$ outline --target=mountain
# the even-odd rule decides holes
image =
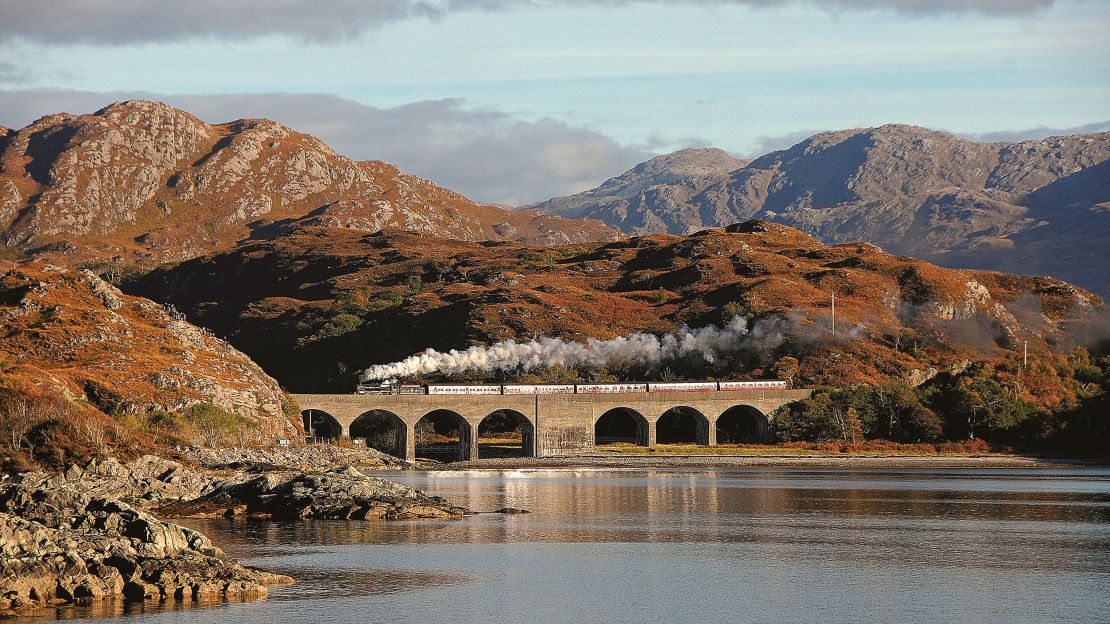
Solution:
[[[464,240],[517,240],[547,244],[612,239],[622,236],[599,223],[574,221],[535,212],[521,213],[475,203],[460,195],[378,161],[357,162],[336,153],[318,139],[268,120],[243,120],[211,125],[188,113],[155,101],[119,102],[90,115],[57,114],[44,117],[20,130],[0,129],[0,240],[18,252],[71,265],[94,258],[111,258],[150,265],[169,260],[180,260],[227,247],[248,236],[265,237],[298,222],[372,231],[387,227]]]
[[[637,234],[666,232],[686,233],[688,223],[702,223],[691,201],[701,190],[735,170],[748,164],[750,160],[738,159],[719,149],[686,149],[648,160],[622,175],[608,180],[597,188],[572,196],[552,199],[536,206],[542,211],[572,218],[598,218],[626,232]]]
[[[331,228],[300,227],[265,241],[248,241],[234,248],[157,269],[128,287],[132,293],[171,303],[194,321],[226,337],[293,391],[350,391],[358,371],[373,364],[392,362],[430,346],[439,350],[545,335],[574,339],[610,338],[636,331],[665,332],[685,323],[693,328],[728,321],[737,313],[753,319],[751,348],[734,358],[709,365],[689,364],[683,375],[734,377],[770,375],[776,362],[788,355],[800,359],[799,383],[829,384],[897,377],[918,379],[967,359],[1002,358],[1028,340],[1032,353],[1067,347],[1075,320],[1104,309],[1098,297],[1056,279],[941,268],[912,258],[892,256],[867,243],[827,246],[796,229],[763,221],[752,221],[687,236],[655,235],[614,242],[541,247],[516,243],[476,243],[438,239],[397,231],[368,234]],[[830,332],[830,294],[836,290],[836,335]],[[657,372],[628,370],[629,378]]]
[[[286,415],[291,405],[278,384],[245,355],[210,333],[181,319],[177,313],[152,301],[124,294],[88,270],[73,270],[38,262],[0,265],[0,399],[16,396],[70,398],[73,422],[52,423],[64,429],[54,433],[59,436],[91,435],[90,423],[100,423],[101,432],[115,430],[114,437],[105,435],[102,442],[125,450],[146,427],[144,419],[180,412],[199,403],[210,404],[246,420],[264,438],[292,437],[297,431]],[[2,402],[6,418],[17,418],[11,403]],[[52,414],[43,414],[43,421],[50,420]]]
[[[653,159],[584,193],[535,204],[527,208],[578,218],[595,218],[634,235],[663,232],[679,234],[759,218],[796,227],[834,245],[863,239],[890,251],[953,267],[977,268],[1027,274],[1049,274],[1107,294],[1110,290],[1110,139],[1110,133],[1060,137],[1017,143],[979,143],[915,126],[889,125],[883,127],[820,133],[794,146],[744,163],[720,151],[697,150],[694,172],[687,164],[689,150]]]

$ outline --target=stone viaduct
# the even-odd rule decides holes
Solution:
[[[657,424],[663,416],[680,407],[685,415],[693,414],[696,425],[696,439],[699,444],[715,447],[719,422],[739,416],[750,419],[756,428],[756,441],[767,441],[773,429],[775,412],[787,403],[808,397],[812,391],[807,389],[765,390],[599,394],[505,395],[470,396],[464,395],[383,395],[293,394],[307,420],[325,421],[340,435],[349,435],[352,425],[363,416],[385,414],[395,423],[396,435],[395,454],[410,461],[415,460],[417,451],[415,429],[418,422],[434,412],[450,413],[460,424],[459,459],[478,459],[478,427],[485,418],[498,411],[506,411],[516,416],[521,425],[524,456],[544,457],[571,454],[592,449],[596,443],[595,432],[599,420],[617,411],[636,419],[636,443],[654,449],[657,441]]]

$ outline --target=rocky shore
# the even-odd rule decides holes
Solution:
[[[0,489],[0,615],[14,615],[52,604],[93,601],[120,596],[130,600],[194,599],[206,596],[239,597],[264,597],[268,586],[292,583],[292,578],[245,566],[229,559],[201,533],[156,518],[121,501],[14,484]]]
[[[408,462],[372,448],[350,448],[331,445],[314,445],[295,447],[245,448],[189,448],[181,452],[184,457],[199,466],[215,470],[226,469],[250,471],[294,470],[303,471],[325,471],[340,466],[353,466],[361,470],[381,470],[402,469],[409,466]]]
[[[125,464],[113,459],[94,461],[56,473],[26,472],[0,480],[0,617],[25,614],[44,606],[118,598],[124,600],[191,600],[204,597],[253,598],[266,596],[268,586],[293,583],[289,577],[245,566],[229,558],[202,533],[156,518],[244,516],[262,519],[450,519],[463,517],[469,511],[408,487],[362,473],[356,466],[329,464],[324,452],[277,449],[263,452],[243,451],[210,454],[201,464],[220,468],[195,467],[149,455]],[[363,465],[377,466],[372,456],[362,452]],[[324,469],[308,471],[289,469],[290,464]],[[340,451],[334,458],[341,461],[347,454]]]

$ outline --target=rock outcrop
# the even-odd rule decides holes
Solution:
[[[308,445],[299,447],[228,448],[195,447],[183,450],[182,454],[191,461],[207,469],[252,472],[264,472],[278,470],[308,472],[323,472],[339,466],[351,466],[364,470],[387,470],[408,467],[408,462],[372,448],[352,448],[329,445]]]
[[[357,162],[336,153],[318,139],[263,118],[211,125],[188,113],[159,102],[134,100],[116,103],[90,115],[55,114],[44,117],[22,129],[10,131],[0,149],[0,242],[58,264],[72,265],[97,258],[119,266],[183,259],[227,247],[246,236],[265,237],[295,221],[373,232],[387,227],[465,240],[523,240],[548,244],[620,238],[621,234],[597,222],[573,221],[537,212],[523,213],[473,202],[460,195],[378,161]]]
[[[365,475],[352,466],[334,467],[319,473],[276,471],[259,474],[228,470],[212,473],[151,455],[124,464],[114,459],[95,461],[55,474],[30,472],[13,476],[0,484],[0,617],[26,612],[47,605],[121,597],[127,600],[183,600],[209,596],[246,598],[266,596],[268,586],[294,582],[288,577],[245,566],[231,560],[202,533],[154,517],[222,517],[238,515],[287,520],[310,518],[369,520],[426,519],[457,519],[470,512],[439,497],[376,477]],[[324,466],[327,458],[320,458],[316,466]]]
[[[82,466],[74,465],[59,473],[27,472],[13,476],[9,483],[24,489],[54,493],[66,500],[89,496],[118,501],[143,510],[158,509],[158,515],[172,517],[203,517],[241,515],[284,519],[301,518],[388,519],[411,518],[460,518],[467,510],[417,490],[377,477],[365,475],[354,465],[362,465],[364,469],[379,469],[386,465],[377,451],[360,449],[330,449],[326,446],[303,449],[192,449],[182,452],[186,457],[204,458],[207,467],[193,467],[148,454],[125,464],[115,459],[93,460]],[[300,463],[300,469],[282,465]]]
[[[311,518],[370,520],[424,519],[449,519],[460,518],[467,513],[466,509],[452,505],[442,498],[429,496],[420,491],[376,477],[364,475],[352,466],[319,474],[299,473],[274,473],[262,475],[244,482],[223,485],[210,494],[196,500],[163,506],[158,510],[161,514],[176,517],[204,517],[244,515],[284,520]]]
[[[141,509],[171,502],[196,499],[215,490],[221,480],[208,473],[199,471],[177,462],[152,455],[146,455],[127,463],[111,458],[91,461],[82,466],[74,464],[59,473],[25,472],[12,477],[12,481],[22,487],[57,493],[64,497],[92,496],[120,501]]]
[[[62,494],[58,490],[10,485],[0,488],[0,614],[13,614],[51,604],[122,597],[132,600],[185,600],[204,596],[263,597],[268,593],[266,587],[294,582],[288,577],[241,565],[229,559],[200,532],[159,520],[120,501],[76,494]]]
[[[1110,293],[1104,269],[1110,260],[1110,133],[1059,137],[1016,143],[979,143],[919,127],[891,124],[883,127],[820,133],[792,147],[744,163],[720,151],[687,150],[652,159],[594,189],[569,197],[556,198],[528,207],[556,215],[598,219],[633,235],[667,232],[681,234],[758,218],[794,226],[831,244],[867,241],[890,251],[953,267],[986,269],[1028,274],[1049,274],[1101,292]]]

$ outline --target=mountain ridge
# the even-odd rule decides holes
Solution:
[[[620,234],[597,222],[573,221],[535,212],[516,212],[478,203],[380,161],[354,161],[335,152],[319,139],[266,119],[245,119],[210,125],[192,114],[152,100],[120,101],[85,116],[62,113],[44,116],[23,129],[7,131],[0,139],[0,239],[18,253],[69,265],[96,258],[135,261],[149,265],[196,256],[266,231],[267,226],[309,218],[314,222],[369,231],[390,227],[465,240],[519,240],[546,244],[621,238]]]
[[[599,219],[632,235],[663,232],[681,234],[758,217],[799,228],[830,244],[864,240],[889,250],[947,266],[1051,275],[1103,292],[1110,292],[1110,281],[1102,268],[1110,262],[1110,133],[1064,136],[1017,143],[981,143],[916,126],[892,124],[878,127],[818,133],[786,149],[771,152],[727,172],[698,177],[657,170],[649,181],[643,178],[641,167],[671,155],[655,158],[588,191],[526,206],[545,212]],[[732,161],[721,158],[721,168],[728,168]]]

